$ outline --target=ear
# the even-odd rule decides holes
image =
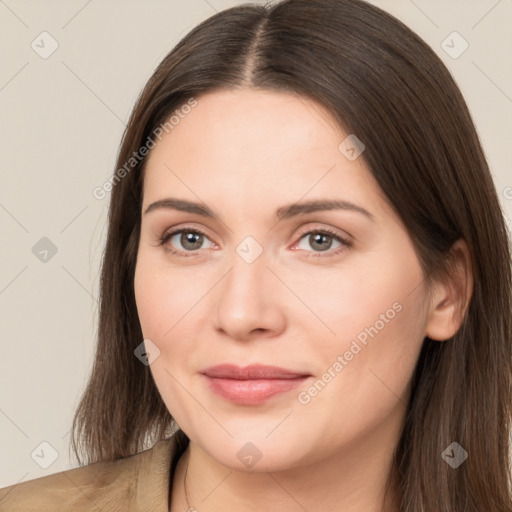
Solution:
[[[453,245],[449,253],[448,274],[433,283],[433,288],[431,292],[431,299],[426,327],[426,336],[433,340],[444,341],[455,335],[461,325],[472,295],[474,283],[471,259],[465,240],[459,239]]]

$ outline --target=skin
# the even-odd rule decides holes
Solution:
[[[228,511],[321,511],[368,512],[395,509],[383,501],[385,483],[404,420],[411,378],[425,335],[441,341],[453,335],[461,323],[456,311],[462,305],[453,288],[442,282],[435,283],[429,296],[417,255],[401,220],[396,216],[360,156],[351,162],[337,147],[348,136],[319,103],[288,93],[240,89],[218,90],[197,98],[198,104],[151,150],[146,169],[142,213],[154,202],[171,196],[205,204],[216,213],[214,218],[164,208],[143,213],[135,279],[135,295],[143,334],[161,350],[149,369],[169,411],[192,442],[180,460],[172,484],[171,510]],[[243,366],[254,363],[276,365],[312,375],[297,389],[276,395],[260,405],[237,405],[211,392],[199,372],[209,366],[228,362]],[[297,400],[347,351],[358,334],[376,323],[395,304],[401,307],[350,361],[306,405]],[[275,222],[273,212],[282,205],[316,199],[344,199],[370,211],[374,219],[350,210],[320,211]],[[194,245],[176,235],[163,246],[158,244],[162,233],[181,227],[206,234]],[[235,251],[247,236],[252,236],[264,251],[250,264]],[[462,288],[472,291],[465,244],[457,244]],[[236,455],[250,441],[262,456],[249,468]],[[328,237],[321,245],[315,244],[314,233],[327,228],[350,241],[350,247]],[[183,490],[186,461],[188,504]],[[181,254],[173,254],[164,248],[173,248]]]

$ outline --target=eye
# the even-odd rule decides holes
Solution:
[[[199,230],[188,228],[180,228],[182,229],[172,231],[163,235],[160,239],[160,245],[164,246],[165,249],[173,253],[185,256],[193,256],[195,255],[194,251],[201,249],[205,240],[209,240],[205,234]],[[183,249],[177,249],[172,245],[174,240],[174,244],[181,244]],[[193,254],[185,254],[188,252]]]
[[[306,240],[306,243],[315,249],[308,257],[329,257],[334,256],[352,246],[352,242],[348,239],[341,236],[327,228],[302,232],[300,240],[294,247],[308,251],[307,247],[299,246],[302,240]],[[165,250],[180,256],[197,256],[196,252],[204,248],[203,243],[210,240],[201,230],[183,227],[164,234],[160,237],[160,245],[164,246]],[[338,244],[338,248],[332,249],[333,240]],[[180,244],[181,248],[176,248],[176,244]],[[211,245],[210,248],[216,244],[210,241]]]
[[[302,233],[298,244],[295,244],[298,246],[303,239],[306,240],[306,244],[317,249],[316,253],[309,255],[315,257],[330,257],[338,254],[352,245],[351,241],[326,228],[321,230],[312,230]],[[336,249],[330,250],[333,244],[332,239],[339,244]],[[308,248],[299,246],[298,248],[307,250]],[[325,256],[320,253],[328,253]]]

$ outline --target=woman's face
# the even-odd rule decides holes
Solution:
[[[363,148],[347,133],[343,133],[323,107],[310,100],[287,93],[243,89],[217,91],[197,98],[197,105],[159,140],[149,156],[145,175],[141,233],[135,276],[136,301],[143,334],[153,361],[149,367],[166,406],[186,434],[207,453],[227,467],[263,471],[291,468],[318,461],[354,449],[390,453],[389,439],[400,433],[412,373],[425,335],[429,307],[421,268],[407,231],[382,194],[358,153]],[[223,363],[243,368],[249,365],[269,365],[288,370],[290,374],[272,373],[224,374],[208,370]],[[297,207],[303,203],[339,201],[338,208]],[[162,244],[161,237],[178,230]],[[180,208],[194,202],[195,208]]]

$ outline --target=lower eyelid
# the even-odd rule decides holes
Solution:
[[[349,249],[352,245],[351,241],[336,234],[331,233],[321,230],[311,230],[311,231],[304,233],[300,236],[298,240],[292,247],[295,247],[305,238],[314,234],[323,234],[336,241],[341,245],[333,249],[329,249],[325,251],[305,251],[309,253],[307,257],[328,257],[337,255],[344,250]]]

